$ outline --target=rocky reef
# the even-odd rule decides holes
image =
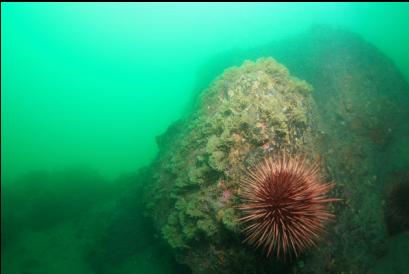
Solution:
[[[233,54],[219,62],[232,67],[224,71],[209,87],[199,94],[190,116],[173,124],[166,133],[157,138],[160,151],[157,158],[151,166],[144,193],[148,214],[152,218],[157,231],[172,248],[178,261],[189,266],[196,273],[365,273],[381,258],[387,255],[388,234],[384,217],[385,201],[385,187],[396,168],[406,171],[409,167],[406,154],[408,145],[401,136],[408,136],[407,123],[409,99],[409,86],[392,62],[377,49],[358,36],[347,31],[317,26],[304,35],[271,44],[257,50]],[[322,163],[322,173],[337,184],[331,195],[342,199],[332,209],[338,217],[327,228],[328,232],[316,248],[309,250],[295,260],[285,262],[265,258],[262,253],[242,243],[237,207],[239,203],[238,184],[248,169],[266,155],[284,148],[292,152],[303,153],[313,160]],[[282,65],[270,58],[262,58],[254,62],[242,60],[255,59],[261,56],[274,56]],[[308,83],[291,76],[286,67],[297,77],[305,79]],[[390,162],[398,159],[399,168]]]
[[[409,85],[390,59],[378,49],[355,34],[341,29],[317,26],[305,33],[250,50],[233,51],[220,54],[199,72],[196,94],[186,116],[169,126],[166,132],[156,137],[159,151],[151,165],[111,181],[102,178],[95,170],[82,166],[52,172],[38,171],[24,175],[14,183],[2,184],[1,202],[2,222],[2,273],[179,273],[273,273],[310,274],[333,273],[348,274],[375,273],[408,273],[409,235]],[[283,218],[282,208],[288,213]]]
[[[317,152],[315,138],[317,134],[315,106],[311,96],[312,88],[308,83],[291,76],[286,68],[271,58],[262,58],[255,62],[245,61],[242,66],[229,68],[204,91],[198,101],[195,112],[185,120],[171,127],[165,135],[158,137],[161,151],[152,167],[153,179],[146,189],[147,208],[163,237],[176,252],[180,261],[190,266],[194,273],[247,273],[256,269],[261,272],[276,268],[287,267],[287,265],[267,258],[261,253],[243,244],[238,222],[239,214],[237,210],[239,199],[237,194],[240,182],[246,174],[247,169],[256,164],[267,155],[283,150],[304,154],[315,160],[322,159]]]
[[[325,161],[329,177],[337,183],[337,196],[342,198],[342,202],[338,204],[337,219],[327,245],[315,250],[317,254],[311,257],[305,265],[304,271],[313,271],[317,273],[334,273],[338,272],[365,273],[380,258],[384,256],[389,238],[384,217],[385,201],[385,189],[391,181],[390,177],[398,170],[408,170],[409,164],[406,157],[401,157],[407,149],[408,124],[409,87],[407,82],[391,61],[380,51],[357,35],[346,31],[329,28],[317,27],[301,37],[286,40],[287,49],[286,53],[277,45],[272,47],[281,62],[287,65],[295,75],[310,82],[314,88],[313,98],[316,103],[319,114],[320,145],[319,150]],[[306,49],[299,52],[300,47]]]

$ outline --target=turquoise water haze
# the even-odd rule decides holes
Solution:
[[[409,78],[409,49],[408,4],[351,4],[347,3],[331,4],[316,3],[306,4],[275,3],[241,4],[163,4],[107,3],[103,4],[3,3],[1,23],[2,53],[2,178],[7,180],[34,169],[59,169],[71,164],[84,164],[92,166],[108,177],[113,178],[119,174],[135,170],[152,160],[157,150],[154,137],[164,131],[170,123],[181,117],[195,92],[196,82],[200,80],[199,70],[212,56],[235,50],[256,47],[284,37],[304,31],[314,24],[328,24],[344,27],[358,33],[381,49],[392,59],[405,75]]]

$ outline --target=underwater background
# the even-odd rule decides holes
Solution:
[[[150,4],[128,3],[1,3],[1,206],[2,220],[1,273],[192,273],[237,273],[238,269],[244,273],[291,273],[409,273],[409,206],[405,198],[395,193],[409,194],[409,99],[409,5],[405,3],[226,3],[217,4],[161,3]],[[214,235],[236,235],[233,223],[225,219],[233,205],[223,200],[212,215],[199,210],[203,205],[188,202],[205,199],[183,182],[184,174],[204,192],[220,191],[202,186],[202,179],[221,183],[220,178],[234,177],[218,148],[210,148],[210,139],[215,147],[226,141],[199,134],[207,128],[191,117],[211,117],[202,111],[199,102],[211,103],[220,85],[229,85],[240,75],[281,68],[268,58],[274,58],[288,69],[290,75],[306,81],[312,86],[312,97],[316,102],[319,132],[330,137],[311,137],[319,146],[319,154],[328,162],[326,174],[338,185],[333,194],[344,201],[334,208],[339,219],[328,230],[331,246],[320,249],[334,257],[323,259],[318,250],[293,262],[269,264],[263,256],[246,247],[260,266],[250,270],[254,262],[246,254],[235,257],[235,244],[225,253],[223,241],[215,240]],[[189,232],[172,225],[172,212],[166,212],[166,208],[174,208],[179,215],[178,225],[189,227],[192,223],[179,221],[181,214],[194,219],[198,227]],[[189,151],[200,151],[203,142],[209,159],[198,159],[194,170],[180,164],[190,157]],[[197,243],[213,243],[220,263],[199,261],[208,250]],[[181,168],[172,176],[164,175],[167,162]],[[191,175],[202,170],[199,162],[207,162],[206,167],[217,172]],[[224,199],[234,196],[227,183],[221,190]],[[221,228],[210,228],[218,222],[227,229],[220,234]],[[255,147],[266,145],[253,136]],[[253,104],[251,97],[242,97],[244,103]],[[191,245],[189,251],[178,249],[187,243]],[[229,74],[225,69],[236,66]],[[236,244],[235,236],[228,241]],[[320,259],[324,267],[315,262]]]

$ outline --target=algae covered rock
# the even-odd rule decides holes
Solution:
[[[307,32],[246,51],[229,52],[217,56],[202,69],[202,75],[211,75],[215,71],[220,71],[221,64],[226,67],[237,64],[247,59],[255,59],[261,56],[272,56],[287,67],[293,75],[307,81],[315,88],[312,96],[317,107],[317,124],[318,132],[314,136],[320,156],[325,164],[327,179],[336,182],[335,196],[343,199],[336,206],[336,222],[327,228],[328,236],[325,240],[326,244],[314,250],[303,259],[303,267],[294,269],[290,273],[367,273],[378,259],[386,254],[388,237],[383,211],[388,210],[385,201],[385,190],[390,187],[396,173],[409,171],[408,149],[409,145],[409,87],[408,82],[389,58],[381,51],[358,35],[345,29],[327,26],[314,26]]]
[[[310,82],[314,87],[314,99],[319,113],[318,126],[321,132],[319,150],[321,155],[325,160],[329,178],[337,183],[337,196],[342,198],[342,202],[337,205],[337,219],[326,245],[314,250],[315,254],[306,261],[304,271],[313,271],[317,273],[367,273],[379,257],[383,256],[386,251],[388,237],[383,213],[385,201],[385,188],[396,170],[407,170],[409,163],[406,156],[402,156],[407,146],[408,134],[407,119],[409,115],[409,85],[393,63],[378,49],[357,35],[348,31],[325,27],[316,27],[306,34],[290,39],[275,47],[275,56],[290,68],[294,74]],[[283,50],[283,43],[288,47]]]
[[[388,244],[388,252],[381,258],[376,262],[372,268],[370,273],[376,274],[391,273],[389,274],[409,273],[409,263],[408,259],[409,249],[409,231],[407,231],[391,238]]]
[[[286,267],[286,265],[266,258],[263,254],[241,243],[243,239],[238,222],[239,214],[237,207],[239,203],[238,192],[239,184],[249,167],[257,163],[265,156],[283,150],[300,153],[318,158],[314,136],[316,132],[315,121],[315,109],[311,95],[312,87],[305,82],[291,76],[286,68],[271,58],[263,58],[255,62],[247,61],[238,67],[229,68],[202,93],[191,116],[172,127],[164,135],[159,137],[160,153],[151,168],[153,179],[146,187],[145,195],[149,214],[152,216],[157,229],[175,252],[179,261],[190,266],[194,273],[243,273],[273,271]]]

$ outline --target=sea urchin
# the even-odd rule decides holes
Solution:
[[[319,236],[324,230],[324,223],[334,216],[326,210],[326,203],[338,200],[324,196],[334,185],[322,182],[319,165],[315,163],[309,164],[304,156],[290,156],[285,154],[267,158],[248,172],[248,176],[240,183],[240,195],[243,203],[239,208],[244,216],[240,220],[245,227],[243,231],[246,235],[245,242],[257,247],[262,247],[266,253],[268,258],[273,252],[279,258],[294,254],[297,257],[303,250],[315,245]]]

